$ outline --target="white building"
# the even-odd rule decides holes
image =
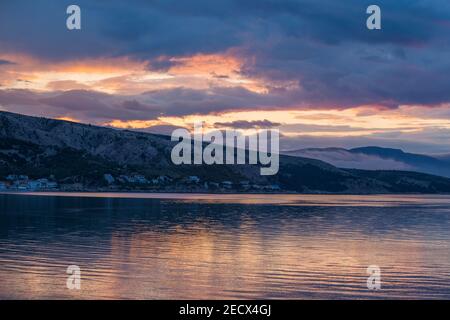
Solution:
[[[45,188],[50,189],[54,189],[58,188],[58,184],[55,182],[48,182],[47,185],[47,187]]]
[[[234,184],[230,181],[222,181],[222,183],[221,183],[223,188],[227,189],[231,189],[233,185]]]
[[[104,178],[107,183],[109,184],[113,184],[115,181],[114,177],[110,174],[104,174]]]
[[[200,182],[200,178],[197,176],[189,176],[187,179],[188,182],[193,183],[198,183]]]
[[[33,181],[28,181],[27,185],[27,189],[30,190],[38,190],[42,189],[42,185],[41,182],[32,180]]]

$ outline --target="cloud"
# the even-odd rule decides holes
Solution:
[[[182,1],[147,1],[135,0],[126,4],[117,0],[103,2],[80,0],[78,4],[82,10],[82,31],[68,32],[64,24],[66,1],[44,0],[35,5],[25,0],[4,0],[1,5],[0,34],[0,53],[24,53],[52,62],[102,58],[123,57],[147,62],[150,69],[164,72],[179,65],[181,59],[198,55],[214,55],[227,53],[235,56],[243,63],[239,71],[242,76],[263,81],[272,97],[278,95],[279,100],[272,103],[275,107],[283,104],[323,108],[346,108],[361,105],[374,105],[395,108],[403,104],[420,104],[432,106],[450,101],[450,93],[446,84],[450,82],[450,65],[448,58],[450,43],[450,4],[443,0],[414,1],[406,0],[380,0],[376,3],[382,8],[383,28],[379,31],[370,31],[365,27],[366,9],[370,2],[358,0],[337,1],[333,0],[250,0],[242,1],[218,0],[213,2],[204,0]],[[229,75],[216,72],[216,77],[223,79]],[[219,101],[225,107],[227,102]],[[288,93],[289,99],[283,98]]]
[[[15,65],[15,63],[7,60],[0,59],[0,66],[5,65]]]
[[[61,81],[52,81],[47,83],[47,88],[54,91],[77,90],[85,90],[89,89],[89,86],[79,82],[72,80],[63,80]]]
[[[45,0],[34,3],[24,0],[2,0],[0,6],[0,68],[8,72],[0,72],[0,107],[15,112],[53,117],[67,117],[90,123],[107,123],[114,120],[131,121],[152,121],[162,117],[183,117],[191,115],[216,115],[231,111],[316,110],[344,110],[363,106],[357,120],[391,110],[427,119],[448,119],[450,104],[450,59],[450,2],[443,0],[377,0],[382,12],[382,31],[368,31],[365,25],[366,9],[372,2],[364,0],[239,0],[145,1],[141,0],[77,1],[82,11],[82,31],[69,32],[64,25],[67,1]],[[433,129],[410,123],[419,128],[417,133],[391,129],[369,134],[355,122],[336,124],[328,117],[324,123],[317,114],[317,124],[283,124],[282,129],[287,133],[324,131],[342,135],[357,131],[360,137],[324,138],[316,143],[361,145],[382,143],[397,146],[402,143],[413,148],[443,149],[449,143],[444,141],[448,130],[437,123]],[[218,125],[257,126],[251,118],[246,122],[220,121]]]
[[[20,89],[0,90],[0,104],[12,111],[23,112],[25,109],[27,114],[39,108],[39,114],[48,112],[48,115],[67,116],[84,121],[100,123],[115,119],[128,120],[151,120],[163,116],[185,116],[195,114],[221,113],[225,110],[249,110],[270,108],[277,99],[275,96],[261,96],[244,88],[220,88],[212,88],[208,91],[182,88],[149,91],[139,95],[132,96],[112,94],[87,90],[78,90],[47,92],[37,92]]]
[[[282,124],[280,123],[272,122],[266,119],[262,120],[260,120],[250,121],[243,120],[228,122],[218,122],[214,123],[214,127],[219,128],[224,128],[245,129],[265,129],[269,128],[278,127]]]
[[[366,128],[356,127],[348,125],[322,125],[308,124],[298,123],[296,124],[291,124],[283,125],[282,128],[283,132],[287,133],[291,132],[292,133],[323,132],[333,132],[337,133],[344,132],[349,132],[362,131],[362,132],[370,130],[382,130],[375,128]]]
[[[156,125],[154,126],[150,126],[150,127],[138,129],[138,131],[141,131],[155,134],[159,134],[169,136],[171,136],[173,132],[177,129],[185,128],[183,127],[175,126],[171,125]]]

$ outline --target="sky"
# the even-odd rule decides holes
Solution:
[[[279,128],[282,136],[281,150],[314,147],[355,147],[373,145],[396,148],[419,153],[450,153],[450,2],[446,0],[197,0],[90,0],[39,0],[0,0],[0,110],[114,127],[168,133],[176,127],[190,127],[194,121],[203,121],[209,130],[233,128],[248,131],[266,128]],[[81,30],[67,30],[66,25],[66,7],[76,3],[81,9]],[[377,4],[382,12],[382,30],[367,30],[367,6]]]

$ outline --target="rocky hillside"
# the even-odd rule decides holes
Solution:
[[[439,193],[450,192],[450,180],[431,175],[398,171],[372,171],[340,169],[319,160],[286,156],[280,156],[280,172],[274,176],[260,176],[258,166],[248,165],[212,165],[187,165],[179,166],[173,165],[170,159],[170,153],[174,144],[169,137],[146,133],[100,127],[57,120],[33,117],[4,112],[0,112],[0,181],[5,181],[8,175],[25,175],[33,179],[48,178],[54,180],[62,190],[139,190],[154,191],[271,192],[346,193],[387,193],[394,192]]]

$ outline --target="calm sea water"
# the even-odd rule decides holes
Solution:
[[[124,194],[42,194],[0,195],[0,299],[26,298],[75,299],[202,299],[279,298],[300,299],[397,298],[450,299],[450,196],[385,196],[239,195]],[[381,291],[368,291],[366,270],[369,265],[378,265],[381,269]],[[66,285],[68,265],[78,265],[81,269],[81,290],[67,290]]]

